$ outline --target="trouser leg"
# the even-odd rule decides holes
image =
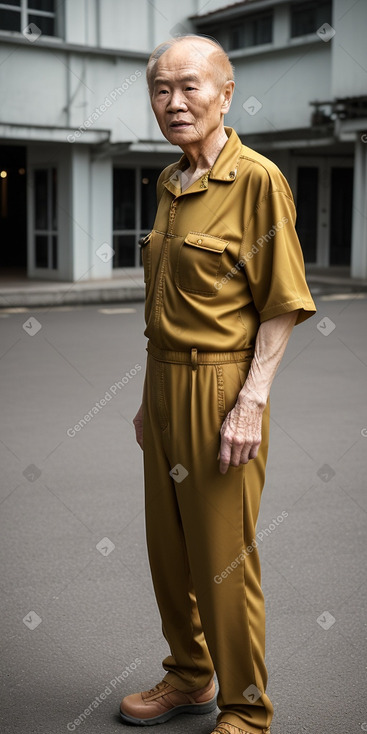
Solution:
[[[214,672],[213,665],[204,636],[192,584],[183,529],[175,491],[175,484],[169,473],[172,466],[167,457],[166,451],[169,435],[163,382],[166,365],[157,362],[148,356],[143,402],[144,410],[144,422],[143,426],[146,522],[147,546],[154,589],[162,621],[162,630],[170,648],[170,653],[163,662],[163,667],[167,672],[166,679],[182,692],[202,688],[210,681]]]
[[[177,551],[176,531],[170,533],[167,507],[171,505],[170,517],[176,516],[175,528],[180,527],[180,545],[192,579],[204,634],[219,681],[218,704],[221,710],[219,720],[228,722],[255,733],[266,730],[271,720],[272,706],[265,692],[267,676],[264,660],[264,606],[260,583],[260,569],[257,551],[251,544],[256,534],[255,530],[264,478],[267,451],[269,416],[267,407],[263,421],[263,438],[258,457],[245,467],[230,467],[226,475],[220,475],[216,456],[219,446],[219,429],[224,416],[233,406],[247,373],[248,364],[200,365],[195,371],[185,365],[157,363],[156,374],[160,374],[160,392],[156,400],[160,413],[160,435],[166,463],[165,472],[180,463],[188,473],[185,479],[167,485],[165,493],[155,492],[156,501],[155,520],[153,515],[152,490],[147,494],[148,540],[153,575],[156,579],[164,628],[171,647],[174,651],[178,642],[177,626],[173,623],[168,634],[166,621],[172,609],[172,584],[177,588],[183,583],[187,594],[187,574],[174,578],[167,567],[160,579],[160,563],[171,565],[171,560],[163,561],[164,553],[171,557],[173,548]],[[163,504],[164,510],[164,533],[168,532],[166,545],[159,535],[159,519]],[[173,666],[166,677],[173,685],[178,670]],[[146,470],[154,471],[154,462],[152,454],[146,461]],[[185,652],[180,648],[173,660],[180,670],[179,658]],[[196,638],[200,639],[201,651],[206,650],[196,627]],[[188,629],[181,615],[180,619],[187,634]],[[187,619],[187,613],[182,609],[183,616]]]

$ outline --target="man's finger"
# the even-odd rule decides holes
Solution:
[[[252,459],[256,458],[259,449],[260,443],[257,442],[253,444],[249,453],[248,458],[249,460]]]
[[[249,455],[249,446],[247,445],[245,445],[242,450],[240,459],[240,463],[243,464],[247,464],[249,460],[250,456]]]
[[[136,440],[142,450],[143,450],[143,429],[142,424],[140,421],[136,421],[138,422],[133,421],[135,429],[135,432]]]
[[[222,438],[221,442],[220,453],[220,462],[219,469],[222,474],[226,474],[231,458],[231,454],[232,446],[226,440]]]
[[[242,463],[242,454],[245,448],[242,443],[241,445],[240,445],[233,443],[231,449],[231,451],[230,464],[234,466],[239,466],[240,463]]]

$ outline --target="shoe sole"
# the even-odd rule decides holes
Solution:
[[[180,706],[177,706],[158,716],[147,719],[132,717],[120,711],[121,718],[125,723],[135,725],[153,725],[165,722],[177,715],[182,714],[205,714],[210,713],[216,709],[217,705],[216,696],[207,703],[199,704],[188,704]]]

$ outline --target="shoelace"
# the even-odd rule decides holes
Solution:
[[[154,687],[148,691],[148,694],[153,694],[156,692],[160,692],[158,691],[162,688],[164,688],[168,685],[163,681],[162,681],[159,683]]]

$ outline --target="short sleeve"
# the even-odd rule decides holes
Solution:
[[[262,322],[284,313],[301,309],[296,322],[300,323],[317,312],[306,281],[303,255],[295,227],[296,214],[293,199],[284,191],[274,191],[264,197],[256,209],[245,231],[241,249],[241,263],[245,270],[255,306]]]

